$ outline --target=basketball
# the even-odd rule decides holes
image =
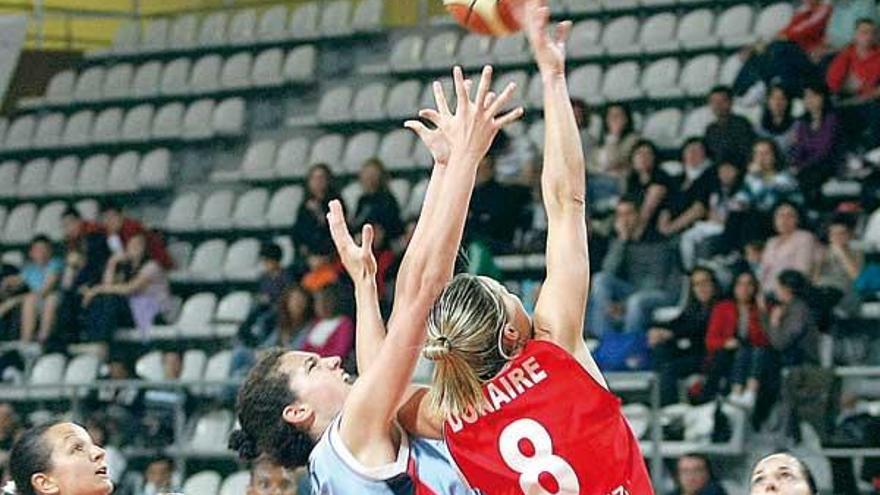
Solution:
[[[501,37],[516,33],[521,29],[516,10],[522,8],[523,0],[444,0],[444,4],[447,10],[459,24],[469,31],[481,34]]]

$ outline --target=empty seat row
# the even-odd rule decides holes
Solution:
[[[57,73],[48,84],[45,99],[46,103],[57,105],[75,102],[93,102],[126,99],[144,99],[159,96],[175,96],[210,93],[222,90],[236,90],[277,86],[290,82],[308,82],[314,79],[317,54],[317,49],[312,45],[304,45],[286,52],[279,48],[268,49],[254,55],[244,51],[225,58],[216,54],[205,55],[197,59],[179,57],[164,64],[159,61],[148,61],[136,66],[130,63],[118,63],[109,67],[93,66],[78,73],[73,70],[67,70]]]
[[[49,196],[74,196],[78,195],[91,196],[134,192],[140,189],[157,189],[167,187],[171,170],[171,152],[165,148],[160,148],[141,155],[135,151],[125,152],[112,157],[106,154],[98,154],[82,159],[71,155],[58,158],[52,162],[46,158],[37,158],[21,164],[16,161],[11,160],[0,163],[0,198],[35,198]]]
[[[97,378],[101,362],[96,355],[90,354],[81,354],[69,359],[61,353],[49,353],[41,356],[34,364],[24,382],[25,388],[0,388],[0,400],[47,400],[73,396],[86,397],[88,390],[83,388],[77,389],[76,385],[92,385]]]
[[[285,228],[293,225],[296,213],[303,198],[302,188],[298,186],[286,186],[271,194],[265,189],[259,188],[250,190],[238,197],[230,190],[216,190],[204,198],[196,192],[185,193],[177,196],[168,211],[164,225],[169,231],[182,232],[205,230],[213,231],[218,230],[280,228]]]
[[[700,9],[688,12],[680,18],[669,12],[658,13],[644,20],[634,16],[617,17],[603,25],[599,20],[591,19],[578,22],[574,25],[568,44],[568,53],[573,59],[603,56],[623,56],[740,46],[762,39],[772,39],[780,29],[787,24],[793,12],[791,3],[778,3],[765,8],[756,16],[750,5],[732,6],[717,16],[709,9]],[[397,41],[391,51],[390,66],[394,72],[446,69],[456,63],[471,68],[491,63],[498,65],[527,63],[531,57],[525,36],[521,34],[497,39],[473,34],[460,37],[458,30],[438,33],[427,39],[418,34],[407,36]]]
[[[288,40],[305,40],[323,37],[334,37],[378,30],[382,24],[384,12],[384,0],[362,0],[355,6],[351,0],[337,0],[329,2],[313,2],[300,6],[291,12],[286,5],[276,5],[266,9],[260,14],[253,8],[239,10],[235,12],[217,11],[204,16],[201,20],[193,13],[173,18],[156,18],[147,23],[142,32],[138,21],[124,22],[116,32],[112,48],[109,53],[96,53],[92,56],[158,52],[199,48],[244,45],[265,42],[276,42]]]
[[[139,105],[126,111],[119,107],[108,108],[96,114],[93,110],[81,110],[69,116],[56,112],[41,117],[31,114],[19,116],[9,125],[4,142],[6,150],[51,149],[85,147],[124,143],[146,142],[152,140],[197,140],[220,136],[233,136],[241,133],[245,123],[245,102],[243,98],[236,97],[218,101],[207,98],[195,101],[188,105],[178,102],[169,103],[158,107],[148,104]]]
[[[246,471],[237,472],[223,479],[221,475],[215,471],[201,471],[190,476],[183,484],[182,492],[186,495],[234,495],[247,493],[250,477],[250,473]],[[205,416],[210,423],[205,423],[203,434],[205,438],[211,438],[210,434],[221,431],[225,418],[220,415],[223,411],[219,411]],[[232,426],[231,422],[226,435],[213,436],[212,445],[225,441]]]
[[[7,212],[6,207],[0,207],[0,227],[2,227],[2,242],[6,244],[26,244],[37,234],[47,235],[51,239],[58,242],[63,236],[63,228],[61,222],[61,215],[67,207],[67,203],[60,201],[53,201],[39,208],[34,203],[20,203]],[[77,208],[84,218],[94,218],[97,214],[98,204],[93,200],[88,200],[77,203]]]
[[[166,325],[155,325],[147,332],[147,338],[154,340],[216,338],[230,338],[235,336],[237,328],[246,318],[254,303],[252,296],[248,291],[234,291],[219,299],[214,293],[203,292],[192,295],[184,302],[177,318],[173,323]],[[180,377],[180,381],[223,380],[228,377],[228,364],[225,364],[226,373],[222,372],[225,360],[221,357],[215,357],[216,363],[212,365],[202,351],[190,350],[183,355],[183,365]],[[162,380],[163,374],[160,353],[152,352],[143,356],[136,365],[136,371],[141,378],[154,381]],[[120,341],[140,337],[136,330],[126,330],[117,335]]]
[[[260,241],[254,238],[244,238],[236,241],[229,245],[223,239],[213,239],[203,242],[194,250],[188,266],[183,266],[171,273],[171,280],[178,282],[250,282],[255,281],[259,273],[259,253]]]

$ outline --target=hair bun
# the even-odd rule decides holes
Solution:
[[[452,346],[449,340],[446,336],[441,336],[430,340],[425,347],[422,354],[428,359],[434,361],[444,360],[449,355],[452,350]]]
[[[241,429],[237,429],[231,433],[228,443],[228,448],[237,452],[241,459],[247,461],[251,461],[257,458],[261,453],[256,444],[256,441],[247,433]]]

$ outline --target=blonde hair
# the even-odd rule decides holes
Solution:
[[[465,274],[454,277],[435,303],[429,316],[427,328],[428,341],[423,352],[426,358],[436,362],[431,389],[432,406],[445,417],[461,415],[471,408],[478,409],[485,401],[482,389],[483,382],[492,378],[503,366],[509,358],[501,347],[501,340],[508,318],[499,284],[493,280]]]

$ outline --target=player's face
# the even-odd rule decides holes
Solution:
[[[94,444],[87,432],[81,427],[72,423],[61,423],[50,428],[44,435],[45,440],[52,449],[51,457],[52,469],[46,475],[58,488],[58,494],[93,495],[108,495],[114,490],[103,449]]]
[[[295,471],[286,469],[280,466],[267,462],[261,462],[254,469],[251,481],[248,487],[247,495],[297,495],[297,477]]]
[[[318,413],[328,416],[333,416],[341,409],[350,390],[351,377],[341,368],[341,359],[337,357],[322,358],[319,354],[297,351],[291,351],[283,356],[279,371],[288,375],[291,389],[301,402],[305,404]]]
[[[752,474],[750,495],[776,494],[785,495],[811,495],[811,490],[805,474],[798,461],[790,455],[784,454],[768,456],[756,466]]]

